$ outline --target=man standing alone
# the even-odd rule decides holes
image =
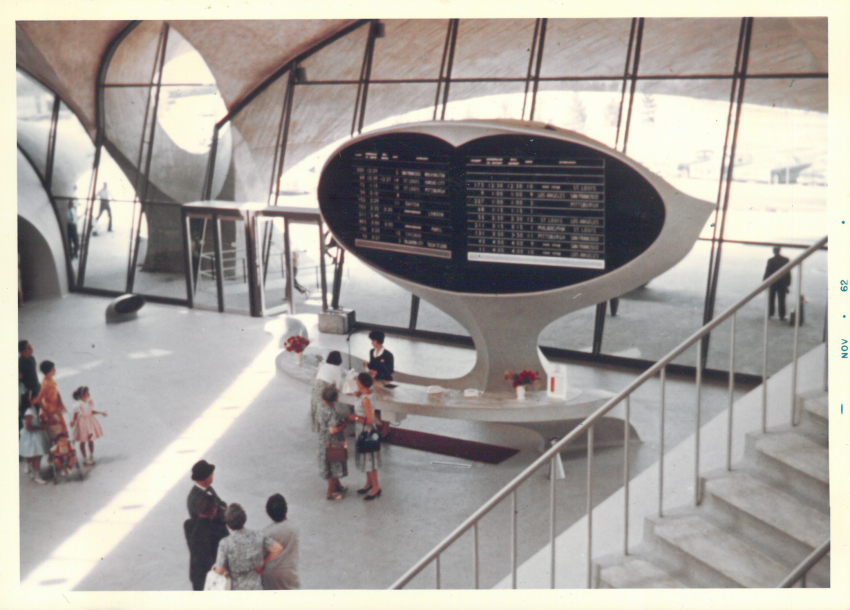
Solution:
[[[774,314],[774,301],[778,299],[778,309],[780,320],[785,320],[786,310],[785,300],[791,283],[791,278],[790,273],[786,273],[774,282],[769,289],[769,302],[768,313],[771,318]],[[766,279],[788,263],[789,259],[780,255],[780,247],[773,247],[774,256],[768,260],[765,272],[763,279]]]
[[[110,205],[109,192],[106,181],[104,183],[102,189],[95,194],[100,200],[100,207],[98,215],[95,220],[96,223],[105,211],[108,216],[108,231],[112,231],[112,213]]]

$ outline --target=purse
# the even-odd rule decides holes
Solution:
[[[211,569],[207,574],[204,585],[204,591],[212,591],[231,590],[232,584],[231,579],[229,575],[221,575]]]
[[[327,462],[347,462],[348,458],[347,445],[345,441],[335,440],[329,440],[326,446],[325,458]]]
[[[364,428],[360,434],[356,442],[356,451],[359,453],[371,453],[380,451],[380,435],[375,429],[370,427],[371,428]]]

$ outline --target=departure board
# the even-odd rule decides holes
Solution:
[[[357,204],[357,217],[358,229],[355,245],[359,247],[451,259],[450,237],[451,233],[451,202],[449,198],[449,177],[450,167],[448,158],[423,155],[408,155],[383,151],[359,151],[353,154],[352,168]]]
[[[492,156],[472,156],[465,159],[465,189],[468,261],[476,261],[577,267],[605,269],[605,160],[601,158],[527,158]]]
[[[645,251],[660,234],[665,218],[664,204],[657,190],[637,168],[615,153],[582,137],[538,127],[506,125],[497,129],[464,122],[458,126],[444,121],[425,126],[430,133],[420,133],[417,126],[363,135],[343,145],[328,159],[319,182],[318,197],[322,215],[337,242],[365,262],[393,275],[447,291],[483,294],[513,294],[549,290],[589,280],[618,269]]]

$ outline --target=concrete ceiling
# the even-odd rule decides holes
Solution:
[[[232,108],[278,68],[354,22],[350,20],[267,20],[245,21],[198,20],[169,22],[205,59],[227,108]],[[644,29],[639,74],[661,78],[640,82],[638,91],[728,101],[731,81],[723,79],[662,79],[674,75],[731,75],[734,68],[741,18],[719,19],[646,19]],[[98,72],[111,42],[130,24],[125,21],[18,21],[16,65],[59,94],[76,113],[91,136],[95,134],[95,95]],[[828,72],[827,18],[755,18],[748,73],[762,75],[795,74],[796,78],[778,81],[751,78],[746,84],[746,102],[827,112],[827,80],[800,78],[799,74]],[[576,77],[623,77],[629,45],[630,19],[553,19],[548,21],[541,77]],[[527,75],[535,25],[534,19],[460,20],[452,78],[523,78]],[[448,20],[385,20],[385,36],[376,40],[372,74],[374,80],[439,78]],[[311,153],[349,133],[356,85],[307,86],[297,88],[286,158],[287,168]],[[236,118],[236,154],[237,184],[271,163],[281,98],[267,93]],[[367,28],[359,28],[304,61],[308,80],[358,80]],[[144,22],[118,49],[110,65],[109,80],[147,82],[160,22]],[[366,123],[434,104],[434,83],[371,85],[369,92]],[[524,90],[524,82],[451,83],[451,100]],[[124,112],[137,112],[132,105],[122,104],[108,113],[111,140],[121,132],[116,122]],[[584,89],[620,89],[617,81],[589,80],[578,84]],[[266,194],[270,173],[264,169],[251,183]],[[126,153],[138,145],[138,137],[127,134]],[[540,89],[561,86],[543,82]]]
[[[198,20],[169,22],[201,53],[212,71],[227,107],[231,107],[283,63],[349,24],[350,20]],[[95,86],[101,60],[110,42],[128,25],[128,21],[20,21],[16,23],[16,64],[58,93],[77,112],[88,130],[94,126]],[[740,19],[646,19],[641,73],[663,75],[702,72],[731,74]],[[552,19],[548,25],[543,76],[619,75],[624,71],[630,19]],[[453,75],[457,77],[524,77],[534,24],[531,19],[503,19],[499,20],[461,20]],[[756,18],[754,24],[750,72],[767,73],[828,72],[827,18]],[[374,78],[436,78],[446,30],[446,20],[387,20],[387,36],[377,42]],[[824,86],[807,88],[787,101],[788,105],[825,112],[827,101]],[[714,87],[705,87],[697,80],[690,88],[694,97],[713,96]],[[327,68],[341,58],[326,54]]]

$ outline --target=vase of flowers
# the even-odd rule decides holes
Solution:
[[[517,400],[524,400],[527,387],[534,383],[540,376],[539,372],[535,372],[530,370],[525,369],[516,374],[508,370],[505,374],[505,379],[511,381],[512,387],[516,390]]]
[[[309,344],[309,340],[301,335],[294,335],[285,340],[284,346],[287,351],[295,353],[297,357],[299,366],[301,366],[303,357],[303,352]]]

